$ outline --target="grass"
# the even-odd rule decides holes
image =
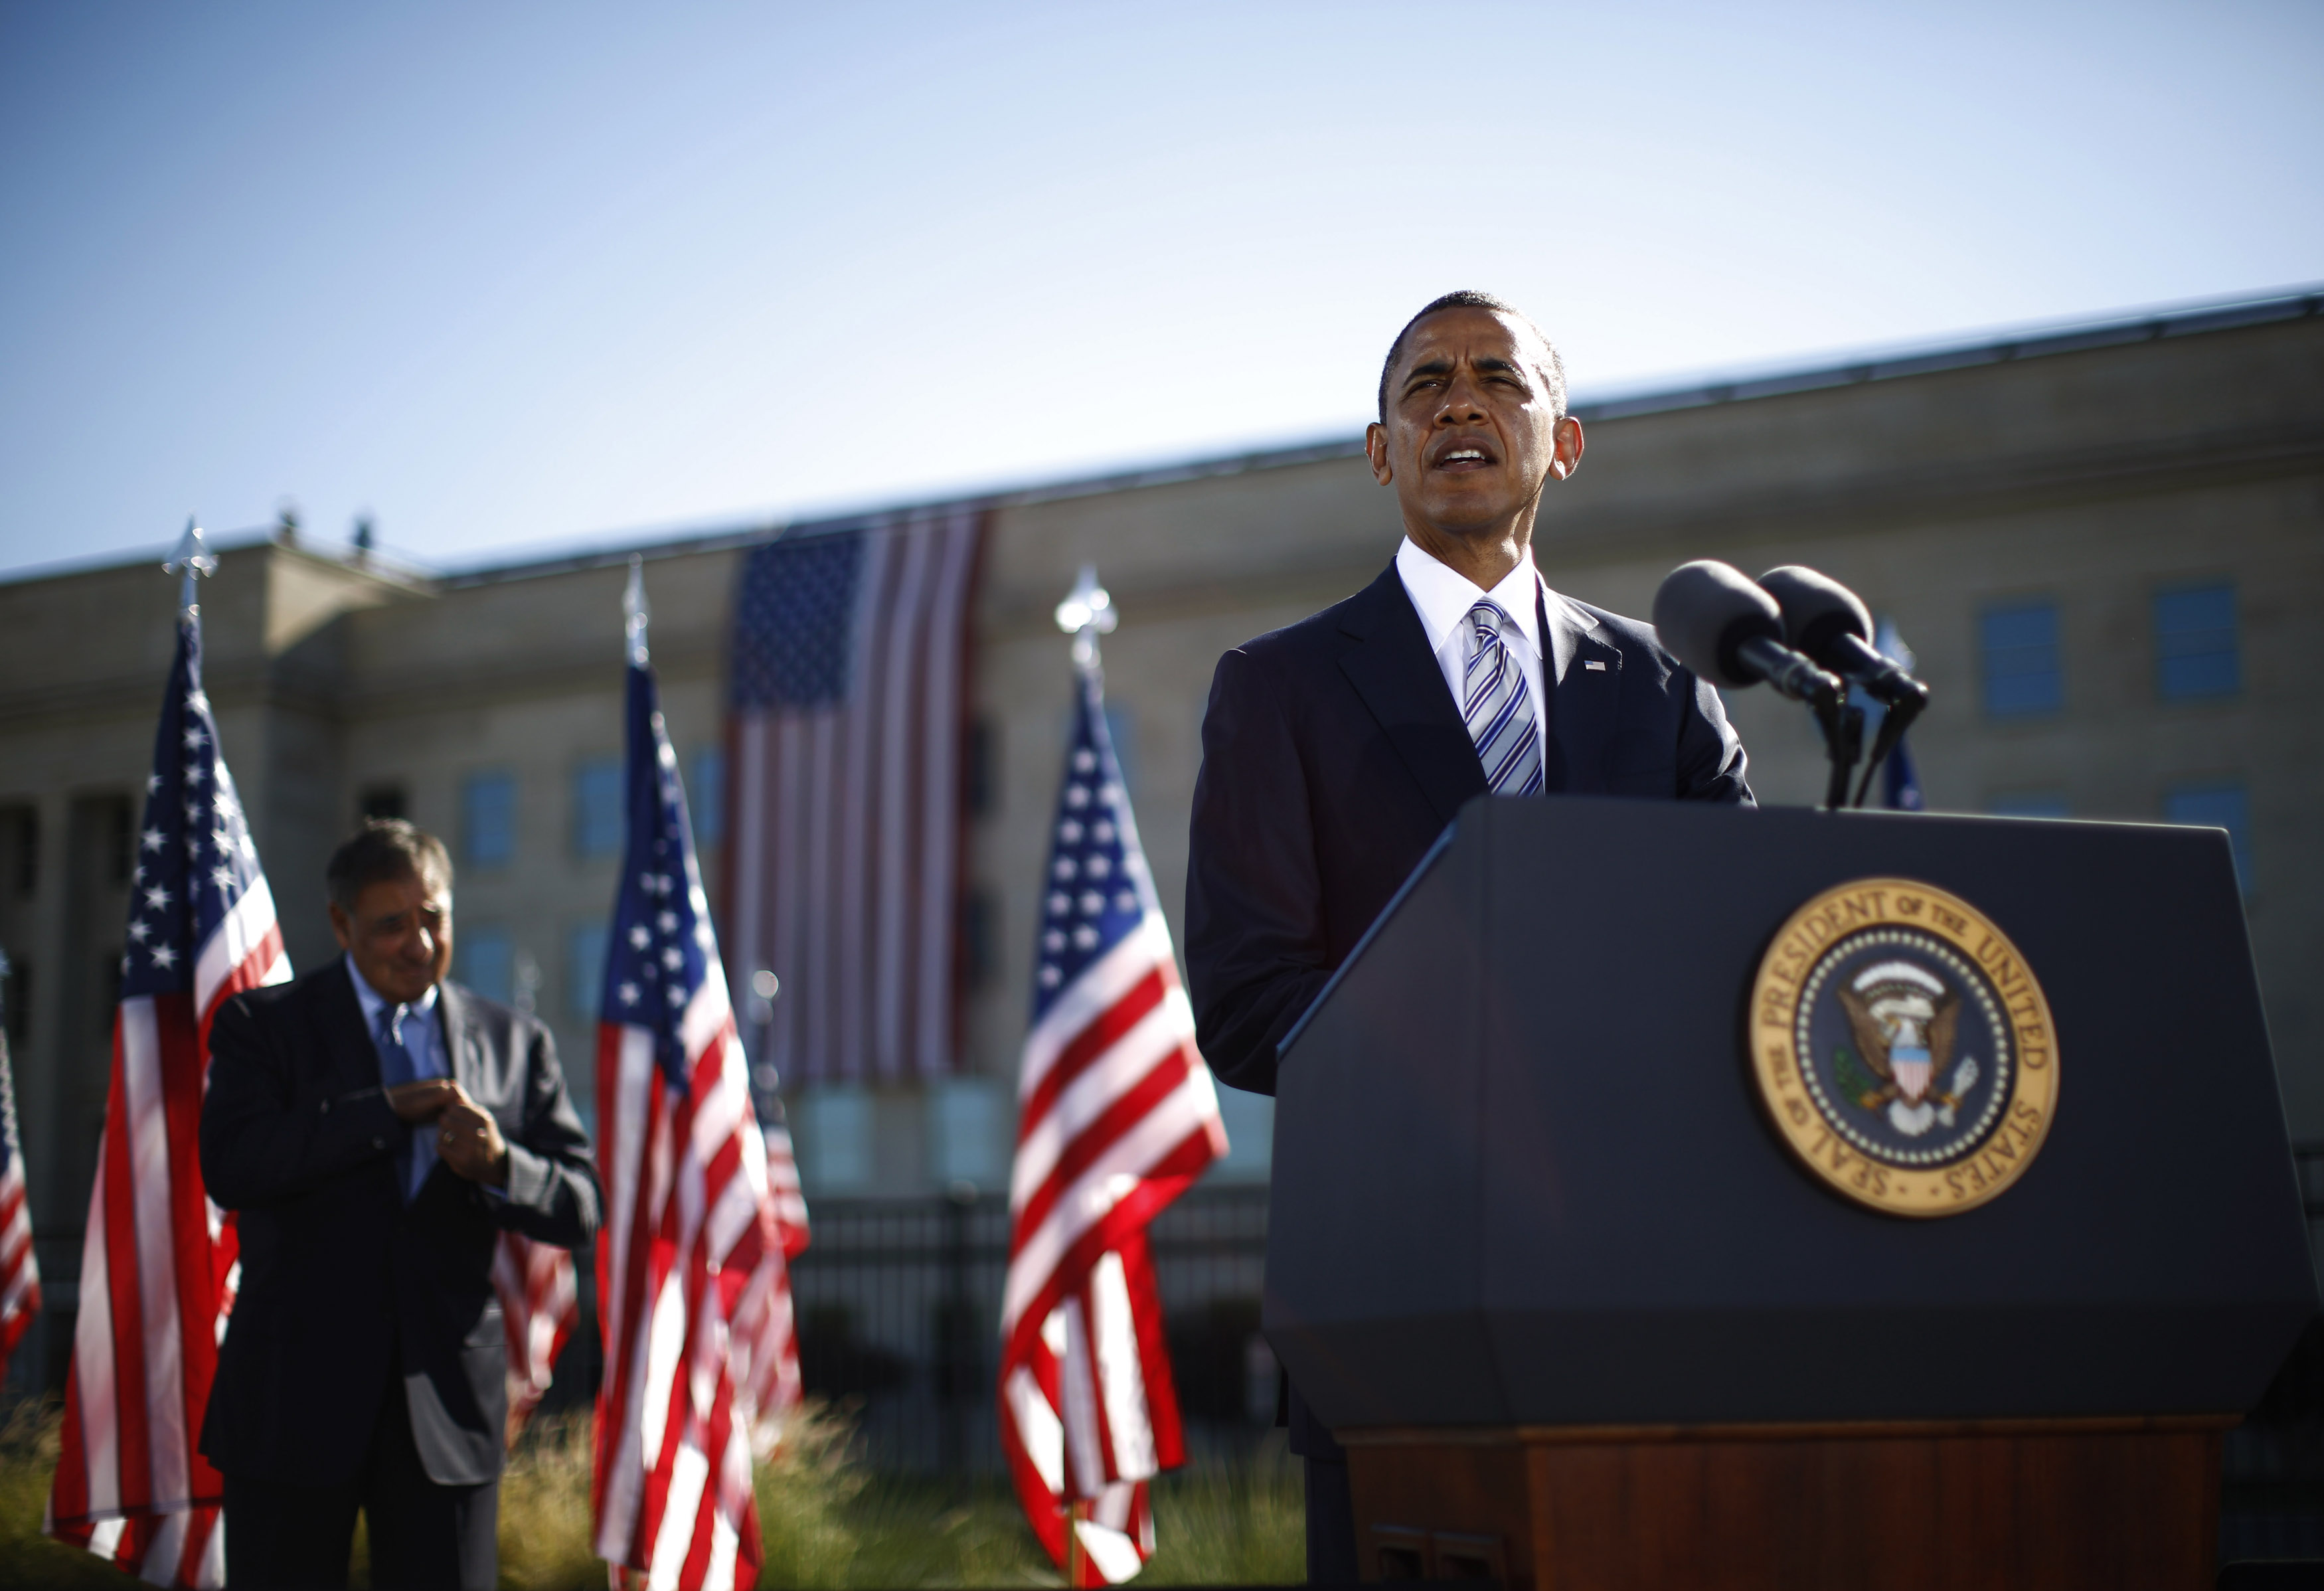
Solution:
[[[765,1555],[761,1586],[902,1591],[908,1587],[1056,1586],[1060,1579],[1029,1531],[1011,1492],[997,1479],[965,1484],[879,1475],[864,1468],[847,1414],[813,1405],[796,1415],[780,1451],[757,1471],[757,1499]],[[1209,1462],[1163,1476],[1154,1485],[1158,1552],[1140,1579],[1147,1586],[1290,1583],[1305,1578],[1299,1471],[1269,1448],[1242,1463]],[[590,1551],[588,1486],[591,1455],[588,1419],[583,1416],[537,1420],[511,1461],[501,1491],[500,1584],[512,1591],[595,1591],[606,1584],[606,1568]],[[54,1400],[20,1404],[0,1428],[0,1584],[31,1588],[120,1587],[129,1581],[88,1555],[42,1538],[39,1527],[58,1448],[58,1410]],[[359,1527],[353,1585],[367,1581]]]

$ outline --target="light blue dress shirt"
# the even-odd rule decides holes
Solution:
[[[397,1083],[449,1077],[450,1071],[440,1022],[438,1019],[438,988],[432,985],[420,1000],[405,1006],[398,1035],[411,1061],[410,1077],[390,1076],[391,1069],[400,1070],[379,1048],[382,1020],[393,1005],[367,983],[348,954],[346,963],[364,1015],[365,1029],[381,1058],[383,1082],[392,1087]],[[433,1125],[413,1127],[411,1150],[405,1166],[410,1179],[404,1192],[407,1202],[415,1196],[437,1161]]]

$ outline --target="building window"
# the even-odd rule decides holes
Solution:
[[[997,782],[998,730],[990,719],[979,718],[972,724],[966,744],[964,793],[966,809],[970,818],[982,819],[993,814],[997,804]]]
[[[1274,1098],[1233,1088],[1217,1090],[1222,1119],[1229,1142],[1229,1154],[1214,1164],[1209,1176],[1218,1181],[1266,1181],[1270,1171]]]
[[[22,1044],[26,1041],[32,987],[32,967],[22,954],[0,953],[0,1030],[13,1044]]]
[[[927,1141],[931,1179],[948,1189],[964,1182],[985,1192],[1007,1188],[1009,1179],[1006,1144],[1005,1099],[1000,1086],[988,1078],[952,1078],[937,1081],[927,1095]]]
[[[576,927],[568,933],[566,976],[567,1011],[577,1020],[595,1020],[602,1008],[609,930],[604,922],[596,922]]]
[[[513,776],[502,772],[471,775],[464,784],[462,808],[462,854],[465,864],[481,868],[507,865],[515,857],[516,783]]]
[[[622,850],[624,836],[624,795],[622,765],[617,757],[589,759],[580,763],[575,772],[573,829],[575,854],[586,858],[615,856]]]
[[[2184,700],[2234,696],[2241,686],[2235,587],[2225,583],[2159,591],[2153,601],[2158,691],[2163,700]]]
[[[39,881],[39,849],[40,833],[39,809],[29,805],[10,809],[0,817],[0,843],[8,846],[5,866],[5,876],[17,897],[30,898],[36,893]]]
[[[999,971],[998,907],[991,891],[973,887],[961,902],[961,969],[965,987],[972,992],[986,987]]]
[[[875,1178],[872,1097],[862,1089],[852,1086],[831,1086],[810,1090],[800,1097],[791,1114],[800,1171],[810,1193],[858,1194],[870,1190]]]
[[[2166,823],[2221,828],[2227,832],[2239,888],[2247,895],[2251,889],[2250,821],[2247,792],[2241,782],[2226,781],[2175,785],[2166,791],[2163,808]]]
[[[396,783],[382,783],[364,787],[358,797],[358,819],[400,819],[409,817],[407,792],[402,785]]]
[[[1987,804],[1987,811],[1991,815],[2006,817],[2061,819],[2070,816],[2068,799],[2062,791],[2036,790],[2005,792],[1991,796]]]
[[[115,886],[126,886],[138,867],[139,832],[132,802],[125,797],[110,804],[107,819],[109,828],[109,843],[106,849],[107,882]]]
[[[2058,610],[2054,601],[2044,599],[1989,607],[1980,616],[1980,643],[1983,661],[1986,711],[1990,717],[2002,718],[2041,716],[2056,712],[2062,707],[2062,680],[2059,649]]]
[[[724,766],[723,750],[715,746],[698,748],[690,758],[686,791],[690,822],[697,846],[713,846],[722,842],[724,831]]]
[[[502,927],[460,928],[455,934],[454,979],[480,995],[507,1005],[515,1003],[515,950],[511,934]]]

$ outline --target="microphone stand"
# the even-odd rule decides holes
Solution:
[[[1830,769],[1823,807],[1828,810],[1843,809],[1848,804],[1849,774],[1863,752],[1864,710],[1849,703],[1845,693],[1827,698],[1820,696],[1811,704],[1825,741]],[[1858,805],[1862,799],[1859,790]]]
[[[1908,728],[1927,705],[1928,698],[1925,692],[1917,695],[1900,693],[1896,699],[1887,702],[1882,724],[1875,741],[1870,758],[1856,791],[1853,805],[1860,809],[1865,802],[1872,779],[1902,740]],[[1852,709],[1858,717],[1860,732],[1861,709]]]

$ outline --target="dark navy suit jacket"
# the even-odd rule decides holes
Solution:
[[[1204,758],[1194,800],[1185,911],[1187,973],[1202,1053],[1221,1082],[1266,1095],[1275,1093],[1277,1046],[1464,803],[1486,791],[1482,765],[1394,563],[1365,590],[1297,624],[1244,643],[1219,660],[1203,726]],[[1715,692],[1660,648],[1650,626],[1571,601],[1539,606],[1547,707],[1545,787],[1548,792],[1750,803],[1744,753]],[[1286,1388],[1292,1450],[1314,1457],[1338,1458],[1338,1446]]]
[[[504,1324],[490,1274],[502,1230],[567,1248],[591,1241],[603,1204],[586,1133],[567,1094],[548,1031],[538,1022],[446,981],[438,1001],[454,1079],[497,1122],[511,1148],[506,1197],[492,1197],[438,1161],[408,1206],[400,1194],[396,1155],[410,1133],[385,1102],[378,1058],[343,957],[294,983],[245,993],[221,1005],[211,1032],[211,1071],[200,1124],[200,1159],[210,1198],[238,1215],[242,1277],[204,1423],[200,1449],[226,1475],[320,1486],[350,1482],[364,1460],[392,1375],[402,1380],[415,1444],[429,1478],[441,1485],[489,1482],[503,1467],[506,1405]]]
[[[1481,763],[1393,563],[1369,588],[1300,623],[1247,643],[1219,660],[1203,728],[1204,758],[1194,800],[1185,913],[1189,980],[1202,1052],[1220,1081],[1267,1095],[1274,1092],[1277,1046],[1463,804],[1486,791]],[[1540,607],[1548,710],[1545,787],[1549,792],[1749,803],[1743,750],[1715,693],[1659,647],[1651,627],[1571,600]]]

